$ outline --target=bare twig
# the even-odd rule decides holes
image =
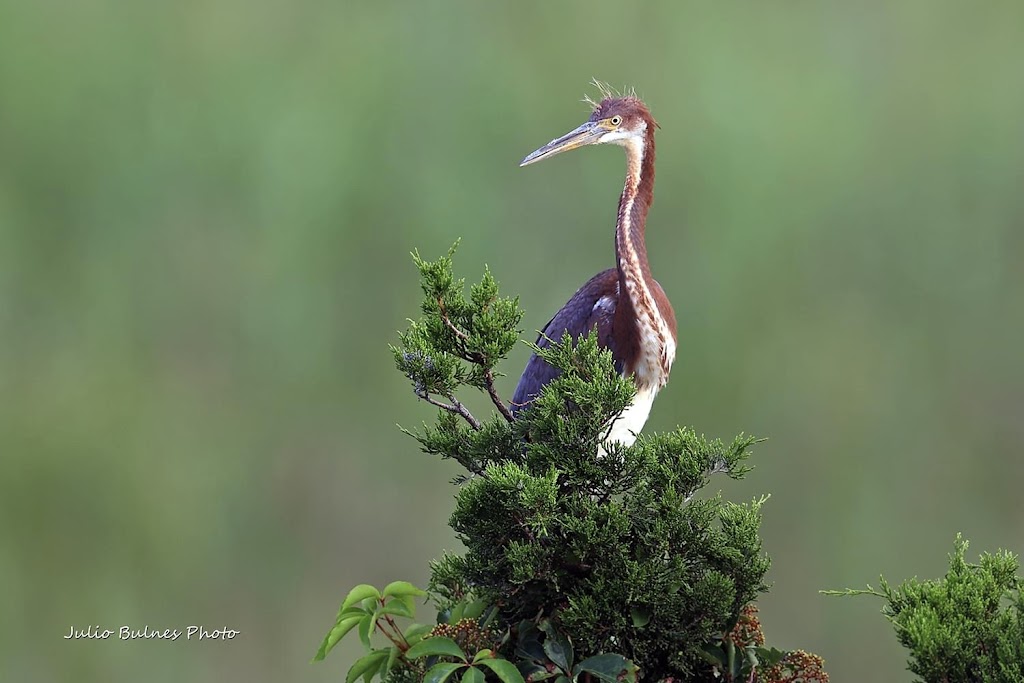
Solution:
[[[469,340],[469,336],[455,325],[451,320],[447,314],[443,299],[437,300],[441,320],[445,325],[455,336],[460,345],[459,354],[462,358],[468,362],[483,365],[483,359],[480,353],[471,353],[467,348],[467,344]]]
[[[395,623],[388,617],[388,622],[394,630],[394,633],[390,632],[384,627],[384,623],[378,619],[375,623],[375,629],[380,631],[385,637],[404,652],[409,646],[407,642]],[[380,604],[384,604],[382,600]],[[398,637],[396,639],[396,633]]]
[[[448,316],[445,308],[443,299],[438,298],[437,301],[440,312],[441,318],[445,324],[453,333],[460,340],[464,343],[468,341],[469,338],[467,334],[460,330],[453,324]]]
[[[511,424],[515,419],[508,407],[498,394],[494,384],[495,380],[492,370],[488,369],[485,374],[485,382],[488,393],[492,401],[504,418]]]
[[[395,643],[403,652],[409,648],[410,646],[404,635],[391,616],[392,615],[384,615],[387,622],[394,630],[401,640],[401,643]]]
[[[462,344],[461,355],[465,361],[485,367],[484,379],[487,392],[492,402],[505,419],[510,423],[515,419],[507,406],[498,393],[495,387],[495,378],[491,368],[486,368],[484,356],[477,352],[471,352],[465,347],[470,337],[455,325],[448,316],[442,299],[437,300],[441,319],[446,326]]]
[[[480,421],[475,418],[470,412],[453,394],[449,394],[447,397],[451,402],[456,411],[471,425],[473,429],[478,431],[482,429],[482,425]]]
[[[448,404],[433,398],[427,392],[418,393],[418,397],[435,406],[447,411],[460,415],[468,422],[473,429],[478,431],[482,429],[482,425],[459,400],[450,394],[446,397],[452,402]]]
[[[525,521],[521,517],[517,516],[517,521],[524,532],[530,541],[535,541],[536,539],[534,534]]]

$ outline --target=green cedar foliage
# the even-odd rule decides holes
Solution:
[[[439,408],[437,420],[412,433],[426,453],[456,460],[465,470],[450,523],[467,550],[463,555],[447,555],[433,564],[431,590],[445,611],[471,594],[496,607],[500,623],[511,632],[503,655],[514,659],[516,637],[531,624],[547,624],[573,644],[577,661],[612,652],[636,664],[645,680],[710,680],[711,670],[703,646],[719,640],[735,626],[742,609],[762,592],[769,560],[762,552],[759,534],[761,499],[742,505],[698,493],[715,473],[742,478],[754,439],[743,435],[728,443],[706,439],[690,429],[642,435],[632,447],[603,444],[611,421],[628,405],[635,391],[632,382],[616,374],[610,352],[600,349],[594,336],[536,351],[562,372],[515,421],[494,389],[495,367],[514,347],[522,314],[515,299],[501,298],[490,272],[465,295],[463,281],[454,279],[450,254],[430,263],[414,255],[424,290],[421,319],[411,322],[393,351],[397,367],[412,382],[415,394]],[[488,394],[497,412],[483,421],[472,414],[455,394],[466,385]],[[556,641],[541,634],[545,649]]]
[[[964,561],[968,542],[958,535],[950,559],[950,567],[944,579],[921,581],[913,577],[894,588],[880,578],[880,589],[825,591],[831,595],[872,595],[884,598],[886,603],[882,611],[894,626],[900,643],[910,651],[908,669],[926,683],[1024,683],[1024,596],[1017,557],[1006,551],[982,555],[978,565]]]

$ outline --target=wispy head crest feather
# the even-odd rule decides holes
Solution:
[[[593,109],[597,109],[600,105],[601,101],[611,98],[637,98],[635,89],[631,87],[624,87],[620,92],[607,83],[595,78],[591,78],[591,85],[597,89],[600,95],[600,99],[596,100],[586,94],[582,101],[588,105]]]

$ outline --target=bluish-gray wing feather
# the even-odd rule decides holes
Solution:
[[[576,292],[566,305],[561,308],[543,329],[537,341],[538,346],[545,348],[553,341],[559,341],[566,333],[577,339],[596,327],[600,344],[605,347],[611,346],[611,329],[617,294],[618,275],[616,269],[609,269],[593,277]],[[543,386],[556,377],[559,372],[533,353],[517,385],[510,409],[515,413],[535,398]]]

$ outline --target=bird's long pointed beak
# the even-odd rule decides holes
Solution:
[[[566,134],[552,141],[525,157],[520,164],[521,167],[540,161],[560,153],[598,142],[603,134],[607,131],[596,122],[588,121]]]

